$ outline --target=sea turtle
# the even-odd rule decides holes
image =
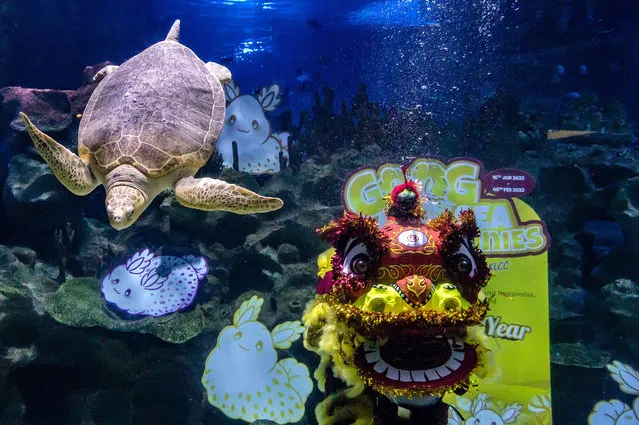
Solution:
[[[155,44],[118,66],[107,66],[96,75],[97,86],[86,107],[80,123],[78,138],[78,156],[36,128],[24,113],[20,114],[37,149],[62,184],[77,195],[86,195],[102,183],[106,189],[106,208],[111,225],[116,229],[123,229],[133,224],[156,196],[165,189],[173,189],[179,203],[188,207],[204,210],[222,210],[242,214],[266,212],[278,209],[284,204],[280,199],[261,196],[244,188],[217,179],[192,177],[209,160],[222,129],[225,113],[225,98],[221,84],[231,80],[231,73],[221,65],[211,62],[205,64],[188,48],[179,43],[180,20],[173,25],[165,40]]]

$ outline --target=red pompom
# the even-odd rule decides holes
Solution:
[[[411,181],[407,181],[397,186],[392,190],[391,197],[393,204],[397,204],[397,196],[405,190],[412,191],[416,197],[419,197],[419,190],[416,182]]]
[[[397,205],[397,196],[405,190],[412,191],[416,197],[419,197],[419,191],[418,187],[416,183],[408,180],[406,174],[407,168],[404,164],[400,167],[404,178],[404,183],[397,186],[392,190],[391,197],[393,204]]]

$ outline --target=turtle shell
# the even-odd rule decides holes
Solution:
[[[188,48],[175,41],[162,41],[150,47],[130,59],[104,78],[93,93],[85,109],[80,125],[78,137],[78,149],[80,157],[86,160],[96,172],[106,174],[119,165],[130,164],[150,177],[161,177],[181,167],[198,169],[205,164],[213,152],[222,128],[225,112],[225,99],[220,81],[208,70],[203,62]]]

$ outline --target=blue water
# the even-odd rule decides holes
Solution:
[[[637,239],[639,100],[639,3],[635,0],[150,0],[0,0],[0,85],[75,91],[83,84],[84,67],[107,61],[118,65],[165,37],[173,21],[181,19],[181,42],[203,59],[228,66],[243,95],[275,83],[280,84],[283,104],[267,114],[275,132],[283,131],[278,115],[290,109],[296,122],[301,111],[312,111],[325,86],[335,91],[335,110],[350,105],[361,84],[366,84],[370,102],[379,104],[385,119],[357,122],[356,113],[333,116],[316,112],[297,135],[298,162],[285,171],[284,177],[235,175],[237,182],[253,190],[271,190],[286,199],[283,211],[259,217],[188,211],[162,194],[144,213],[147,220],[119,233],[108,227],[102,187],[83,199],[71,194],[59,184],[37,156],[27,135],[8,125],[16,118],[18,101],[2,98],[0,149],[0,263],[11,258],[21,282],[0,269],[0,285],[1,298],[19,292],[25,306],[0,307],[0,368],[9,363],[9,347],[27,350],[11,361],[8,391],[0,387],[0,417],[30,418],[16,425],[89,424],[77,418],[95,415],[94,425],[119,425],[116,406],[122,406],[123,424],[225,424],[223,415],[205,401],[199,379],[205,355],[213,348],[217,334],[208,329],[188,344],[169,344],[151,336],[96,328],[78,329],[55,322],[47,313],[30,308],[59,287],[58,268],[80,278],[88,268],[100,277],[129,251],[145,245],[210,257],[212,283],[199,295],[192,309],[217,299],[206,320],[230,323],[240,294],[253,289],[266,297],[264,318],[288,311],[296,321],[302,314],[290,294],[302,289],[314,296],[316,257],[324,248],[314,229],[327,223],[329,214],[340,215],[341,188],[347,174],[362,165],[371,166],[413,155],[475,156],[487,166],[483,171],[520,166],[537,179],[537,190],[523,200],[534,206],[551,233],[550,272],[554,407],[558,425],[585,425],[596,401],[618,397],[631,406],[634,397],[623,395],[604,367],[615,358],[636,366],[637,301],[639,274],[634,266],[639,250]],[[601,139],[547,140],[547,129],[567,130],[596,126]],[[109,363],[111,354],[84,347],[83,343],[101,348],[113,342],[115,359],[124,351],[126,373]],[[77,115],[69,127],[54,135],[67,146],[76,144]],[[310,364],[319,360],[297,344],[294,354]],[[46,274],[48,286],[33,291],[29,285]],[[15,164],[30,164],[39,174],[33,179]],[[295,284],[292,292],[277,280],[285,275]],[[85,368],[67,378],[79,360],[86,361]],[[309,400],[309,413],[321,397],[317,392]],[[16,187],[25,188],[18,203],[12,197]],[[287,263],[277,256],[294,246]],[[172,388],[173,378],[179,378],[185,390]],[[29,358],[30,346],[36,347],[39,357]],[[4,307],[18,318],[5,318]],[[187,417],[194,410],[205,419]],[[148,374],[140,377],[132,364]]]
[[[101,4],[94,2],[68,3],[29,0],[18,4],[18,12],[10,16],[7,28],[20,42],[9,47],[15,66],[0,73],[0,85],[19,85],[32,87],[74,89],[79,85],[83,66],[107,60],[120,63],[163,37],[174,19],[182,19],[182,41],[205,60],[227,62],[241,86],[250,91],[277,81],[291,93],[285,101],[294,109],[307,109],[313,102],[312,95],[299,89],[296,70],[312,75],[314,87],[327,85],[337,91],[338,98],[350,99],[361,82],[368,84],[370,97],[386,104],[422,105],[450,119],[460,115],[467,96],[478,105],[503,85],[526,90],[534,89],[554,96],[589,87],[604,88],[603,93],[620,98],[633,110],[639,102],[628,87],[636,87],[636,78],[631,71],[635,56],[631,20],[637,14],[626,1],[609,8],[592,1],[566,8],[555,6],[545,13],[542,4],[514,1],[484,0],[473,3],[461,0],[437,1],[398,0],[256,1],[159,0],[151,2],[139,0]],[[590,73],[576,84],[566,81],[561,87],[548,84],[555,66],[562,64],[570,70],[567,80],[575,79],[575,70],[586,62]],[[505,75],[508,64],[520,64],[515,75]],[[612,36],[627,41],[616,45],[607,43]],[[567,55],[567,47],[582,53]],[[561,29],[565,27],[571,29],[568,37]]]
[[[19,62],[6,84],[73,89],[78,86],[82,69],[88,64],[109,60],[120,63],[163,37],[174,19],[182,19],[182,41],[205,60],[222,61],[233,71],[235,78],[248,92],[276,81],[291,94],[286,101],[294,109],[308,108],[313,102],[312,95],[299,87],[296,71],[311,75],[314,88],[328,85],[337,92],[338,99],[350,99],[361,82],[367,83],[372,99],[386,103],[398,102],[411,107],[418,104],[453,115],[458,111],[465,95],[477,98],[493,94],[501,79],[499,61],[517,24],[518,3],[501,5],[497,0],[487,0],[474,5],[459,0],[447,1],[388,0],[377,2],[355,0],[311,2],[307,1],[247,1],[166,0],[150,2],[135,0],[121,4],[106,4],[99,7],[86,3],[60,5],[52,1],[38,5],[42,14],[32,15],[28,3],[22,4],[20,13],[13,24],[22,39],[22,45],[13,49]],[[65,30],[60,30],[56,18],[67,23]]]

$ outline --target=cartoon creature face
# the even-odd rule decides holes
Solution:
[[[489,410],[484,410],[479,412],[474,416],[467,419],[464,425],[504,425],[504,422],[501,416],[497,413],[493,411]]]
[[[113,303],[120,309],[133,314],[144,314],[158,316],[174,312],[191,304],[195,297],[199,281],[205,278],[208,273],[208,267],[204,258],[189,255],[184,257],[164,256],[156,257],[146,249],[136,253],[123,265],[118,266],[102,280],[102,291],[107,301]]]
[[[249,322],[237,327],[227,327],[221,334],[219,338],[219,348],[226,353],[227,358],[232,358],[235,364],[251,367],[256,365],[266,365],[270,367],[277,361],[277,354],[273,345],[270,333],[266,327],[260,322]],[[259,357],[260,362],[256,364],[255,359]]]
[[[242,419],[251,424],[260,419],[269,419],[281,424],[299,421],[304,413],[304,404],[313,387],[307,367],[291,357],[277,361],[276,349],[290,348],[291,343],[299,339],[303,329],[299,321],[279,324],[271,332],[257,319],[264,300],[254,295],[250,300],[244,301],[233,317],[233,325],[227,327],[220,333],[216,346],[206,360],[202,383],[206,388],[209,402],[233,419]]]
[[[467,419],[464,423],[464,425],[502,425],[511,424],[517,421],[517,419],[521,413],[523,406],[517,403],[507,404],[499,413],[489,408],[488,397],[486,393],[481,393],[472,401],[471,408],[471,412],[472,416]],[[456,414],[453,418],[453,422],[457,424],[461,423],[460,419]]]
[[[256,143],[261,143],[267,140],[270,135],[271,129],[270,123],[267,119],[260,103],[255,97],[248,95],[242,95],[231,102],[227,109],[222,137],[231,139],[238,143],[238,150],[244,145]]]
[[[134,275],[128,272],[125,265],[117,266],[103,281],[102,284],[103,292],[107,301],[114,303],[120,308],[124,310],[131,310],[141,303],[139,298],[144,297],[144,289],[140,287],[141,275]]]
[[[274,84],[269,87],[262,87],[259,93],[254,96],[250,95],[240,95],[239,88],[232,82],[224,85],[225,97],[228,102],[223,129],[216,146],[217,151],[222,156],[225,167],[233,167],[239,170],[254,174],[270,174],[280,171],[280,155],[287,158],[288,133],[272,134],[270,123],[265,114],[275,109],[281,102],[278,85]]]

